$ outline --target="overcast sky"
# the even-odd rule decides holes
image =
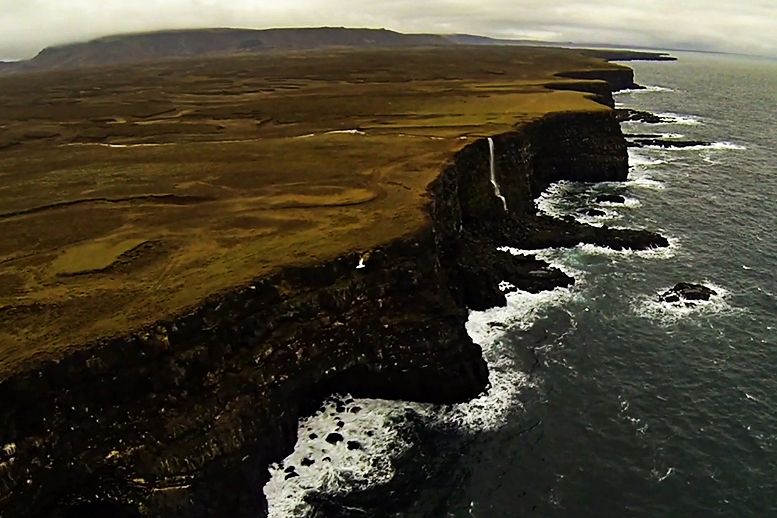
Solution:
[[[0,0],[0,59],[30,58],[45,46],[83,40],[110,34],[172,28],[219,27],[248,27],[253,28],[323,26],[383,27],[405,32],[470,33],[501,37],[656,46],[664,48],[696,48],[777,56],[777,0],[620,0],[616,2],[557,0]]]

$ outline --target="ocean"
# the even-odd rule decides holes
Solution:
[[[272,516],[565,517],[777,516],[777,238],[777,60],[678,52],[678,63],[630,62],[638,82],[652,87],[616,95],[618,105],[665,115],[667,124],[624,123],[625,134],[660,133],[666,138],[701,140],[711,144],[684,149],[632,148],[630,180],[621,184],[554,184],[538,201],[539,209],[558,216],[573,215],[590,223],[655,230],[670,238],[671,248],[644,252],[617,252],[591,246],[537,252],[576,278],[575,287],[537,294],[512,293],[507,307],[471,315],[467,330],[483,348],[490,367],[492,390],[472,403],[443,407],[340,397],[300,425],[300,440],[293,455],[272,469],[273,477],[265,489]],[[680,282],[703,283],[719,294],[696,307],[658,303],[658,294]],[[624,205],[595,204],[592,200],[601,192],[625,195]],[[328,444],[323,438],[336,429],[351,443]],[[605,210],[605,216],[580,216],[578,209],[592,207]]]

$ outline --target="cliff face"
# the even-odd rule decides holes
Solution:
[[[561,179],[595,181],[625,180],[628,168],[625,141],[612,113],[558,113],[494,138],[496,177],[507,203],[507,213],[491,185],[489,145],[485,139],[471,143],[453,158],[430,189],[429,222],[423,232],[372,251],[312,267],[290,269],[204,302],[197,310],[134,335],[115,338],[1,382],[0,445],[0,506],[3,516],[214,516],[260,516],[266,507],[260,487],[268,480],[268,465],[285,457],[295,445],[298,419],[334,390],[363,396],[447,403],[470,399],[486,389],[489,377],[480,350],[464,331],[469,308],[482,309],[506,302],[498,284],[505,280],[524,290],[537,291],[574,282],[535,258],[518,258],[495,250],[497,246],[567,246],[582,241],[634,248],[664,244],[661,237],[650,233],[598,229],[536,215],[533,199],[552,182]]]
[[[603,80],[607,82],[613,91],[620,91],[618,90],[642,88],[634,82],[634,71],[626,67],[619,67],[621,68],[580,70],[578,71],[562,72],[557,76],[571,79],[594,80]],[[613,58],[618,59],[617,54]]]

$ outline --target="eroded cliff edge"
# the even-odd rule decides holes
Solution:
[[[488,141],[479,139],[457,152],[429,190],[428,224],[417,234],[362,254],[352,254],[313,267],[288,269],[223,295],[211,297],[191,313],[153,325],[142,332],[105,341],[2,381],[0,504],[3,516],[101,516],[108,512],[118,516],[254,516],[266,509],[261,488],[268,478],[267,465],[286,456],[295,445],[297,421],[331,391],[348,391],[354,395],[445,403],[471,399],[488,387],[488,373],[479,348],[464,331],[468,308],[480,309],[505,303],[498,285],[503,281],[534,292],[574,281],[538,260],[497,252],[498,245],[532,249],[589,242],[616,248],[642,248],[667,245],[664,239],[648,232],[599,229],[537,215],[532,199],[556,180],[624,181],[628,171],[626,143],[611,111],[555,113],[494,137],[496,176],[507,203],[506,212],[490,181]]]

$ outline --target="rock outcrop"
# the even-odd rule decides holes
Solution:
[[[672,119],[644,111],[624,108],[619,108],[615,110],[617,120],[620,122],[640,122],[648,124],[668,124],[674,122]]]
[[[168,517],[261,516],[267,507],[260,489],[268,478],[268,465],[285,457],[295,445],[298,420],[333,391],[346,391],[356,396],[450,403],[473,398],[488,387],[488,372],[480,350],[464,330],[469,308],[481,309],[506,303],[499,285],[504,280],[523,290],[538,291],[572,283],[572,279],[534,258],[520,258],[496,250],[500,245],[531,249],[588,242],[617,249],[665,246],[667,240],[651,232],[596,228],[537,214],[533,200],[551,183],[560,180],[625,181],[628,170],[626,143],[612,111],[552,114],[494,138],[496,174],[508,211],[494,194],[489,173],[489,149],[485,139],[471,143],[451,159],[429,191],[428,224],[422,231],[364,254],[350,254],[325,264],[287,269],[227,293],[212,296],[192,311],[128,336],[118,336],[74,351],[59,360],[39,364],[1,382],[0,450],[0,512],[4,516],[163,516]]]
[[[712,144],[706,141],[690,140],[643,138],[638,138],[636,139],[632,139],[628,142],[629,147],[635,147],[639,148],[646,147],[656,147],[668,149],[679,149],[693,147],[700,147],[709,146]]]
[[[594,201],[597,203],[623,204],[626,202],[626,198],[622,195],[612,194],[600,194],[595,197]]]
[[[671,304],[683,303],[687,306],[692,306],[702,301],[708,301],[713,297],[719,295],[716,291],[701,284],[683,283],[678,283],[677,285],[663,293],[659,297],[659,301]]]

